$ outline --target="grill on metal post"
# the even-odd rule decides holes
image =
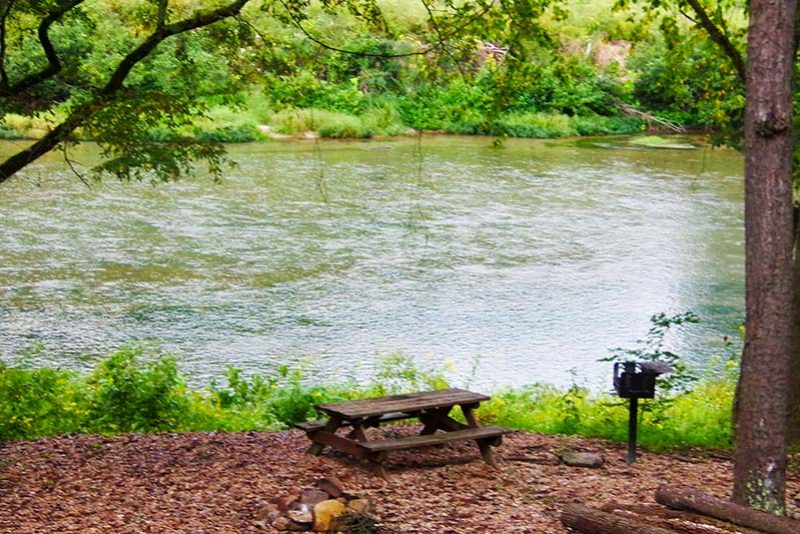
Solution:
[[[637,423],[638,409],[638,398],[654,398],[655,392],[656,378],[660,375],[674,371],[669,365],[661,362],[638,362],[629,361],[614,363],[613,385],[620,398],[629,398],[629,415],[627,463],[632,463],[636,461]]]

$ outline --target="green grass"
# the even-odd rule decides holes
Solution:
[[[447,364],[426,367],[399,353],[383,356],[374,377],[368,382],[352,380],[324,386],[307,384],[301,370],[282,366],[265,375],[246,375],[240,370],[230,367],[222,379],[203,389],[189,389],[174,357],[140,346],[128,346],[111,353],[86,376],[63,370],[31,367],[23,360],[14,365],[0,365],[0,440],[17,440],[72,433],[102,433],[172,431],[243,431],[285,428],[298,421],[317,418],[313,404],[448,387]],[[597,394],[576,386],[563,390],[551,386],[535,385],[494,391],[492,400],[482,405],[479,414],[484,422],[548,434],[574,434],[620,441],[626,440],[627,408],[623,402],[607,394]],[[730,448],[731,444],[731,411],[736,369],[731,363],[722,377],[706,378],[689,391],[656,400],[644,401],[639,443],[657,450],[690,447]]]

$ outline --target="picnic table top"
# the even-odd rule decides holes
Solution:
[[[347,420],[351,420],[378,416],[395,412],[410,413],[439,408],[451,407],[457,405],[465,405],[476,404],[490,399],[489,396],[456,388],[419,392],[414,393],[336,403],[320,404],[315,407],[331,416]]]

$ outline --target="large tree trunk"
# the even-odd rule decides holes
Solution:
[[[785,508],[786,448],[793,322],[792,229],[792,94],[795,0],[751,0],[747,68],[747,104],[745,121],[745,237],[746,267],[746,338],[739,385],[738,409],[736,416],[736,445],[734,477],[734,501],[772,513],[783,513]]]
[[[795,323],[794,336],[794,346],[792,360],[790,390],[788,440],[788,444],[800,444],[800,210],[796,207],[794,211],[794,245],[793,249],[794,279],[794,319]]]

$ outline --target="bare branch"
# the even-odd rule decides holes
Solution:
[[[463,66],[447,47],[446,48],[444,38],[433,13],[431,6],[427,0],[421,0],[422,3],[426,10],[431,27],[437,35],[442,51],[452,59],[461,74],[462,78],[466,78],[466,73]]]
[[[83,174],[79,172],[75,166],[75,162],[69,156],[68,151],[69,143],[65,143],[63,149],[64,160],[70,169],[76,176],[87,188],[91,190],[92,186]]]

